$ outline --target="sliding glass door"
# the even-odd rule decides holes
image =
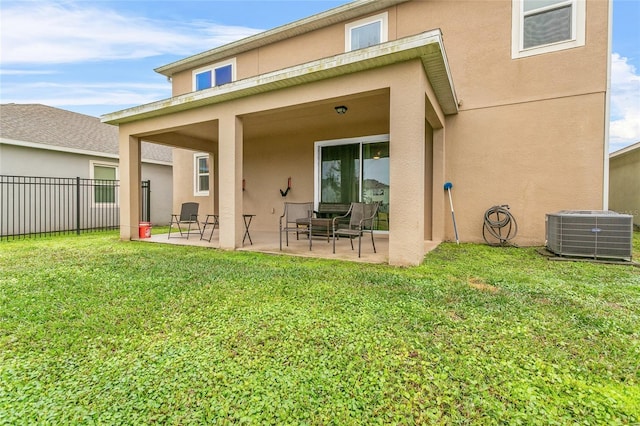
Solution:
[[[369,137],[319,142],[316,143],[316,169],[317,173],[316,198],[316,203],[332,203],[347,204],[353,202],[380,202],[380,208],[376,226],[377,230],[388,230],[389,194],[389,144],[387,134]]]
[[[348,144],[344,145],[333,145],[321,147],[321,180],[320,203],[348,203],[360,200],[360,148],[359,144]]]
[[[389,212],[389,141],[362,144],[363,159],[362,164],[362,189],[361,200],[368,203],[375,202],[379,202],[380,204],[378,215],[376,222],[376,229],[381,230],[388,230],[389,222],[388,218]]]

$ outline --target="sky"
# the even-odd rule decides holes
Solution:
[[[0,103],[38,103],[98,117],[105,114],[171,97],[171,84],[153,69],[213,48],[350,2],[346,0],[236,0],[232,1],[214,0],[175,1],[171,0],[24,0],[18,1],[0,0]],[[613,0],[613,43],[611,67],[611,102],[610,153],[640,141],[640,0]]]

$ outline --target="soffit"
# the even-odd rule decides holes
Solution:
[[[341,22],[361,17],[398,4],[403,3],[410,0],[359,0],[270,30],[194,55],[155,69],[156,72],[169,77],[178,72],[202,66],[255,49],[326,27]]]
[[[428,32],[347,53],[268,73],[204,90],[193,92],[148,104],[135,107],[102,116],[102,121],[111,124],[121,124],[220,103],[268,92],[376,68],[414,59],[420,58],[442,109],[445,114],[457,114],[457,100],[446,57],[440,31],[434,30]]]

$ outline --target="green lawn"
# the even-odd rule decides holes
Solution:
[[[632,424],[640,421],[640,267],[546,260],[533,248],[499,248],[467,244],[444,244],[427,256],[421,267],[405,268],[144,243],[118,241],[116,232],[0,242],[0,424],[203,424],[453,424]],[[640,234],[635,234],[636,260],[640,259]]]

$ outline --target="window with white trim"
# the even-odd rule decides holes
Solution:
[[[585,44],[585,31],[586,9],[585,0],[512,0],[512,58],[519,58],[582,46]]]
[[[109,163],[105,163],[90,161],[90,176],[93,181],[93,201],[94,205],[113,205],[118,203],[118,168],[117,164]]]
[[[193,91],[203,90],[235,81],[236,77],[235,68],[236,70],[236,60],[234,59],[209,66],[197,69],[193,71]]]
[[[209,192],[210,162],[208,153],[196,153],[194,156],[194,196],[208,196]]]
[[[345,51],[351,51],[360,49],[383,43],[388,41],[388,12],[369,17],[349,23],[345,25]]]

